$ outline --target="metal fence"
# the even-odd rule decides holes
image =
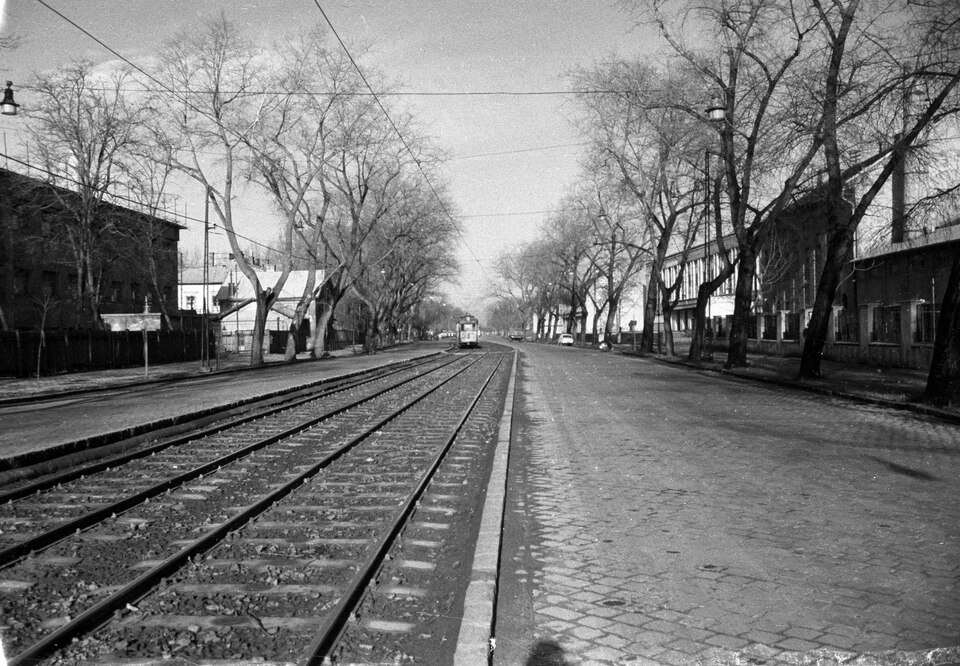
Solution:
[[[776,340],[777,338],[778,315],[774,313],[766,313],[762,315],[763,326],[762,335],[762,339],[769,340]]]
[[[801,322],[804,316],[802,312],[788,312],[785,317],[785,328],[783,334],[783,340],[800,340]]]
[[[900,329],[901,321],[901,310],[900,305],[890,305],[886,306],[877,306],[873,311],[873,327],[872,342],[896,343],[900,343],[901,339]]]
[[[935,340],[936,324],[939,313],[936,308],[936,304],[932,303],[922,303],[917,305],[916,320],[916,326],[914,336],[914,342],[921,343],[933,343]]]
[[[856,309],[844,309],[836,312],[835,323],[835,339],[839,342],[859,342],[859,311]]]

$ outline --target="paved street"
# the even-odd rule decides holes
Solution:
[[[495,664],[566,664],[817,663],[839,663],[838,651],[879,653],[862,663],[957,663],[958,650],[928,651],[960,644],[960,429],[925,417],[737,380],[614,354],[527,344],[523,348],[519,440],[511,455],[495,655]],[[882,654],[893,649],[912,654]]]

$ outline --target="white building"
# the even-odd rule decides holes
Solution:
[[[220,328],[224,348],[228,350],[246,351],[255,324],[256,306],[252,284],[238,271],[231,271],[217,287],[214,296],[218,307],[216,311],[220,317]],[[287,332],[296,307],[305,290],[309,271],[299,270],[290,272],[276,301],[267,317],[264,345],[270,345],[270,331]],[[261,287],[268,288],[275,286],[282,272],[273,270],[256,270]],[[311,335],[316,319],[315,303],[312,303],[307,314],[309,328],[304,334]],[[318,291],[324,279],[323,271],[318,270],[313,288],[314,294]]]
[[[178,309],[186,311],[193,311],[202,315],[205,300],[208,314],[217,314],[220,310],[217,299],[217,295],[220,291],[224,282],[230,279],[230,275],[234,272],[227,266],[208,266],[208,280],[204,283],[204,269],[200,267],[182,269],[178,289]]]

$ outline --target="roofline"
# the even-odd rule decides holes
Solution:
[[[928,234],[911,238],[899,243],[893,243],[864,254],[853,259],[853,263],[875,259],[883,257],[957,243],[960,243],[960,224],[955,223],[948,226],[940,227]]]
[[[58,190],[74,196],[78,196],[78,192],[55,184],[2,167],[0,167],[0,179],[5,178],[9,178],[12,180],[20,179],[26,181],[31,181],[40,186],[53,190]],[[110,201],[103,201],[102,204],[116,210],[122,211],[143,217],[152,219],[170,226],[180,229],[187,229],[187,226],[163,217],[117,204]]]

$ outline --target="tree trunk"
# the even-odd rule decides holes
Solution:
[[[675,354],[674,338],[673,334],[671,317],[670,316],[674,309],[674,306],[670,306],[664,305],[662,315],[664,330],[664,337],[666,349],[666,354],[669,356],[674,356]]]
[[[300,328],[300,323],[298,323],[297,318],[291,319],[291,321],[288,331],[284,355],[284,362],[291,362],[295,360],[297,351],[296,349]]]
[[[658,297],[659,287],[656,274],[651,270],[644,304],[643,323],[640,345],[640,353],[652,353],[653,349],[655,321]]]
[[[753,248],[741,247],[737,267],[737,278],[734,299],[734,312],[731,326],[728,355],[726,363],[727,367],[745,367],[747,363],[747,346],[749,326],[749,321],[753,314],[753,285],[756,274],[756,256]]]
[[[688,359],[698,363],[703,357],[705,348],[704,344],[706,329],[706,311],[709,300],[713,293],[733,274],[735,265],[731,263],[725,266],[716,277],[709,281],[701,284],[698,290],[697,300],[695,311],[694,325],[690,347],[688,353]]]
[[[619,341],[620,330],[617,330],[614,334],[614,326],[616,321],[615,317],[619,309],[619,298],[611,298],[609,301],[609,311],[608,309],[604,329],[605,338],[611,340],[617,339]]]
[[[939,406],[960,406],[960,251],[955,251],[954,257],[941,308],[940,316],[937,326],[933,353],[926,388],[922,398],[926,402]]]
[[[329,354],[329,343],[333,334],[332,325],[332,320],[333,309],[329,301],[321,295],[317,302],[317,320],[315,324],[313,339],[313,346],[311,353],[311,358],[323,358]]]
[[[376,316],[370,316],[366,324],[365,331],[364,350],[366,353],[373,354],[377,352],[377,331],[379,323]]]
[[[285,349],[285,362],[289,362],[295,360],[297,351],[296,346],[310,302],[305,303],[300,302],[295,309],[288,332],[287,341]]]
[[[821,376],[821,360],[828,336],[834,299],[839,285],[843,269],[852,253],[853,243],[853,233],[856,226],[848,222],[844,228],[838,230],[831,236],[817,289],[811,318],[808,324],[802,352],[798,380],[817,378]]]
[[[250,366],[258,366],[264,364],[263,346],[269,308],[265,292],[259,291],[256,295],[256,306],[254,326],[252,332],[250,356]]]
[[[86,313],[88,327],[97,330],[101,330],[103,325],[99,315],[99,305],[94,280],[93,270],[89,263],[90,262],[86,262],[86,270],[84,278],[85,290],[83,302],[83,307]]]

